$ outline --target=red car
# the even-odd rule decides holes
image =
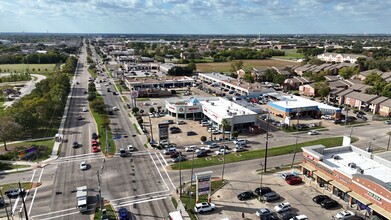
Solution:
[[[295,177],[291,177],[285,181],[290,185],[294,185],[298,184],[302,182],[302,178],[297,176],[293,176]]]
[[[99,148],[97,146],[93,146],[92,149],[93,154],[94,153],[99,152]]]
[[[93,145],[97,145],[97,141],[93,139],[91,141],[92,146]]]

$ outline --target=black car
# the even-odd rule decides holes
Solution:
[[[4,200],[2,200],[4,199],[0,197],[0,207],[4,206],[5,204]]]
[[[131,109],[132,108],[130,104],[128,102],[126,105],[128,109]]]
[[[326,199],[324,200],[320,203],[322,208],[328,209],[338,207],[339,205],[340,204],[336,201],[332,199]]]
[[[72,148],[78,148],[79,147],[79,143],[76,141],[74,141],[72,146],[74,147]]]
[[[170,131],[178,129],[181,129],[179,127],[173,126],[169,128]]]
[[[173,129],[172,131],[171,129],[171,134],[179,133],[182,131],[179,129]]]
[[[197,135],[197,133],[193,131],[188,131],[187,134],[187,136],[192,136]]]
[[[319,204],[323,201],[327,199],[329,199],[331,198],[325,195],[318,195],[312,198],[314,199],[312,199],[315,203]]]
[[[207,156],[207,152],[205,151],[199,151],[196,156],[197,157],[206,157]]]
[[[297,216],[297,213],[295,213],[291,211],[287,211],[279,213],[279,216],[281,220],[287,220],[291,219],[296,216]]]
[[[247,191],[243,192],[237,195],[237,198],[242,201],[242,200],[246,200],[254,198],[254,193],[251,191]]]
[[[258,194],[256,195],[261,196],[267,193],[270,193],[272,191],[271,188],[267,187],[259,187],[254,190],[255,194]]]

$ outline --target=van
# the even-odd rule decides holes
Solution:
[[[275,192],[269,192],[271,193],[267,193],[263,195],[262,200],[267,202],[272,201],[278,200],[281,197]]]

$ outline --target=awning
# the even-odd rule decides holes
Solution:
[[[384,217],[388,219],[391,219],[391,213],[388,212],[379,206],[375,204],[369,206],[370,208],[378,213]]]
[[[372,205],[372,202],[360,195],[354,192],[348,192],[348,196],[349,195],[355,199],[359,201],[366,206],[370,205],[371,203]]]
[[[299,165],[311,172],[315,171],[317,170],[306,163],[302,163]]]
[[[348,192],[352,191],[351,189],[338,182],[334,180],[330,182],[330,183],[345,193]]]
[[[328,176],[325,174],[324,174],[318,170],[314,172],[314,174],[322,179],[327,182],[333,181],[332,180],[332,178]]]

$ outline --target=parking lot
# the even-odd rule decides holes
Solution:
[[[244,213],[246,219],[260,219],[255,214],[258,209],[263,208],[269,208],[271,211],[277,205],[282,202],[290,202],[293,212],[306,215],[309,219],[330,220],[338,212],[342,210],[342,207],[345,203],[338,200],[333,196],[326,192],[325,194],[333,198],[341,204],[340,208],[327,210],[322,208],[317,204],[312,201],[313,197],[322,193],[317,191],[306,183],[304,183],[297,185],[289,185],[282,179],[278,173],[265,175],[263,177],[262,186],[266,186],[269,187],[280,195],[280,199],[276,201],[263,203],[257,199],[252,199],[243,201],[237,200],[237,195],[242,192],[249,190],[255,191],[253,190],[261,185],[259,175],[252,171],[251,181],[243,181],[231,180],[221,189],[212,195],[212,203],[216,204],[216,209],[214,212],[198,215],[199,219],[203,220],[216,219],[221,219],[225,218],[230,219],[242,219],[242,213]]]

